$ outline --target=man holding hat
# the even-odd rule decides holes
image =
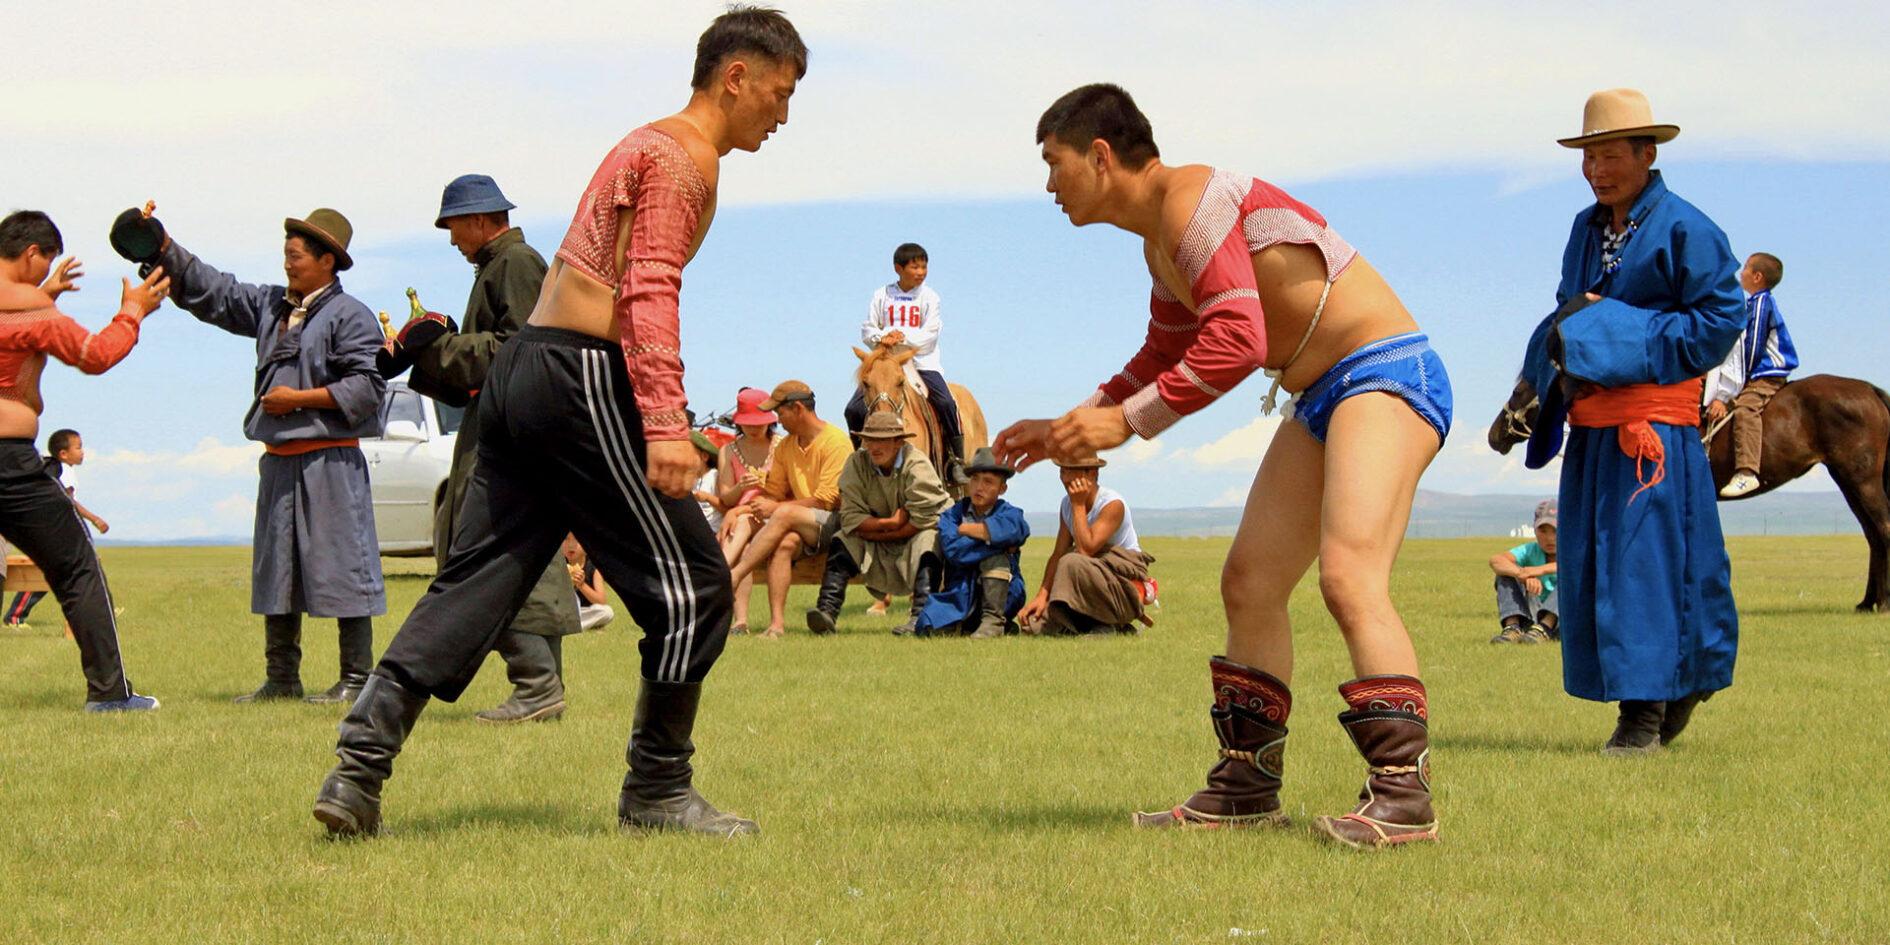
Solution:
[[[943,576],[938,589],[926,602],[916,624],[921,634],[962,632],[974,639],[995,639],[1017,629],[1011,620],[1024,606],[1025,588],[1021,571],[1020,551],[1031,532],[1022,510],[1001,498],[1016,470],[999,462],[989,447],[979,448],[967,469],[966,495],[939,516],[938,530]]]
[[[937,471],[923,454],[912,447],[902,421],[888,410],[869,414],[858,433],[862,447],[847,458],[840,475],[837,533],[830,527],[821,533],[827,557],[816,606],[805,614],[809,631],[819,634],[833,633],[850,578],[862,574],[872,594],[911,594],[911,618],[892,632],[899,635],[912,635],[939,571],[937,521],[951,500]]]
[[[1142,551],[1126,501],[1116,491],[1099,486],[1099,471],[1107,462],[1094,456],[1058,461],[1060,479],[1067,493],[1059,508],[1059,532],[1036,597],[1019,612],[1018,621],[1031,633],[1059,634],[1130,632],[1143,613],[1142,589],[1152,557]]]
[[[410,388],[438,400],[466,408],[456,439],[446,495],[435,512],[434,555],[443,570],[475,467],[480,434],[478,396],[498,349],[524,326],[533,311],[548,267],[539,253],[526,243],[521,230],[510,227],[508,210],[515,208],[488,175],[466,174],[446,185],[435,226],[448,231],[450,243],[475,267],[475,280],[457,333],[443,329],[423,335],[403,333],[411,342],[388,341],[389,348],[398,348],[392,373],[399,374],[401,360],[411,361]],[[493,647],[504,661],[513,692],[498,706],[478,712],[475,718],[492,724],[543,721],[558,717],[566,709],[560,637],[580,631],[575,599],[567,571],[555,558],[539,578],[521,610]]]
[[[380,407],[386,384],[375,363],[384,335],[372,310],[344,292],[336,274],[351,267],[352,226],[340,212],[322,207],[302,219],[285,219],[284,268],[287,285],[245,284],[203,262],[167,236],[154,218],[135,219],[135,210],[122,215],[117,229],[155,232],[156,241],[127,241],[114,229],[114,246],[157,246],[156,254],[126,254],[136,262],[159,264],[172,278],[173,302],[203,322],[256,341],[255,399],[245,417],[245,436],[263,444],[253,542],[252,611],[265,617],[266,683],[237,702],[303,698],[299,671],[302,614],[339,619],[340,680],[308,702],[352,703],[372,667],[372,617],[386,610],[367,465],[357,440],[382,434]]]
[[[762,494],[729,514],[747,511],[764,523],[731,569],[732,583],[739,587],[758,567],[767,566],[770,621],[761,636],[778,639],[785,631],[785,607],[793,563],[805,549],[819,549],[822,535],[832,535],[827,524],[840,502],[839,480],[853,450],[847,432],[817,416],[814,392],[803,382],[791,379],[778,385],[756,409],[773,412],[787,433],[776,448],[772,465],[763,481]]]
[[[1586,103],[1581,134],[1558,143],[1583,151],[1582,167],[1597,202],[1577,214],[1565,249],[1555,311],[1535,329],[1522,376],[1542,395],[1526,465],[1538,469],[1554,458],[1569,424],[1560,485],[1558,585],[1565,689],[1577,698],[1620,702],[1618,725],[1602,751],[1619,755],[1649,754],[1679,735],[1699,702],[1731,684],[1737,641],[1737,619],[1711,473],[1697,430],[1703,375],[1722,361],[1744,325],[1737,262],[1723,233],[1706,215],[1668,190],[1660,171],[1652,169],[1658,145],[1676,137],[1678,126],[1655,123],[1646,97],[1633,89],[1596,92]]]

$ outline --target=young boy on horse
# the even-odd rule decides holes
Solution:
[[[942,372],[937,342],[942,329],[941,301],[937,292],[926,283],[929,261],[925,248],[915,243],[903,243],[895,251],[893,262],[898,279],[876,290],[869,306],[869,313],[861,329],[862,340],[869,351],[883,342],[908,345],[915,349],[914,365],[927,390],[927,399],[936,418],[949,481],[961,485],[968,481],[961,462],[965,454],[964,436],[957,405]],[[843,413],[849,430],[856,440],[869,411],[862,389],[857,388]]]
[[[1762,485],[1758,476],[1762,453],[1762,411],[1783,386],[1799,363],[1792,340],[1771,293],[1782,279],[1782,261],[1768,253],[1752,253],[1739,273],[1740,286],[1747,292],[1745,330],[1713,377],[1706,417],[1709,424],[1717,424],[1727,415],[1730,404],[1735,474],[1719,494],[1729,499],[1755,491]]]

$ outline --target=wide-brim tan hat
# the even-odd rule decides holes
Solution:
[[[1635,89],[1613,89],[1593,93],[1585,104],[1581,134],[1575,137],[1558,139],[1558,143],[1568,148],[1580,148],[1600,142],[1631,137],[1651,137],[1658,143],[1664,143],[1676,137],[1681,130],[1676,124],[1655,124],[1646,95]]]
[[[352,226],[345,216],[335,210],[327,208],[318,208],[310,213],[306,219],[286,218],[284,225],[287,234],[312,238],[323,244],[336,258],[336,271],[348,270],[353,265],[348,250],[352,234]]]
[[[915,435],[905,429],[903,422],[890,412],[880,411],[870,415],[856,434],[862,439],[903,439]]]
[[[1091,456],[1067,460],[1060,460],[1055,463],[1060,469],[1098,469],[1107,465],[1107,461],[1099,457]]]

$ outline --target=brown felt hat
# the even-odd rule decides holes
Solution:
[[[1558,143],[1568,148],[1582,148],[1588,145],[1611,140],[1634,137],[1652,137],[1657,144],[1670,141],[1680,133],[1679,125],[1657,124],[1653,121],[1650,104],[1644,94],[1635,89],[1612,89],[1593,93],[1586,102],[1580,136],[1558,139]]]
[[[798,380],[789,380],[781,383],[774,388],[767,399],[756,405],[757,409],[764,411],[775,411],[784,403],[795,402],[808,402],[814,400],[814,393],[808,385]]]
[[[309,213],[306,219],[286,218],[284,223],[286,235],[301,235],[317,241],[336,256],[336,272],[351,268],[352,260],[348,250],[352,235],[352,226],[345,216],[335,210],[327,208],[319,208]]]
[[[870,414],[856,435],[863,439],[902,439],[915,435],[906,430],[902,421],[891,412],[881,411]]]
[[[1058,468],[1068,469],[1078,469],[1101,468],[1107,465],[1106,460],[1095,456],[1091,456],[1067,461],[1057,461]]]

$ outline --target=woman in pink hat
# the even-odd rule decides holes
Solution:
[[[731,418],[742,434],[722,447],[718,469],[722,471],[717,496],[731,512],[724,518],[718,536],[725,559],[732,566],[739,558],[758,529],[758,520],[745,506],[761,493],[761,485],[773,461],[775,448],[778,441],[775,413],[760,409],[759,405],[769,397],[768,391],[744,387],[738,394],[737,407]],[[752,587],[752,578],[746,578],[735,589],[732,633],[743,634],[747,632],[748,603]]]

